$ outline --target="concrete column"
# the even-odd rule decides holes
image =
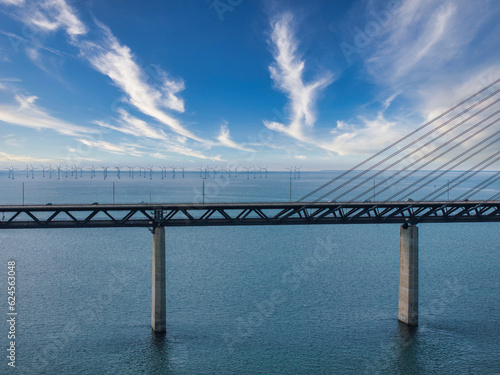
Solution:
[[[153,239],[152,270],[152,309],[151,322],[153,330],[158,333],[166,333],[166,268],[165,245],[165,227],[158,227],[154,228]]]
[[[399,279],[399,298],[398,319],[406,324],[416,326],[418,325],[418,228],[414,225],[409,226],[405,224],[400,227],[400,256]]]

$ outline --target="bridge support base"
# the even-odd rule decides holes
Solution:
[[[153,243],[152,266],[152,307],[151,324],[154,331],[158,333],[166,333],[166,268],[165,245],[165,227],[156,227],[153,232]]]
[[[409,226],[405,224],[400,227],[400,255],[399,278],[399,296],[398,319],[402,322],[414,326],[418,326],[418,227],[414,225]]]

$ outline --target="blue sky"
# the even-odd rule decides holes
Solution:
[[[323,1],[178,0],[174,1],[56,0],[0,0],[0,166],[35,164],[104,165],[180,165],[196,170],[201,165],[269,166],[270,170],[280,170],[295,165],[311,170],[348,168],[500,76],[500,2],[491,0],[467,1],[463,0]]]

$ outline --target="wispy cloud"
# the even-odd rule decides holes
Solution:
[[[96,132],[96,130],[67,122],[54,117],[43,108],[36,105],[35,102],[38,98],[35,96],[28,96],[16,95],[15,98],[18,104],[17,106],[5,105],[0,105],[0,121],[29,128],[40,130],[44,129],[48,129],[64,135],[73,136],[80,136],[83,134],[91,134]]]
[[[103,36],[99,42],[83,42],[78,44],[81,49],[82,54],[96,70],[110,78],[116,86],[126,93],[131,104],[144,114],[153,118],[170,128],[173,132],[199,142],[207,143],[207,141],[187,130],[178,119],[167,113],[165,109],[180,112],[184,112],[184,101],[176,95],[184,88],[184,82],[172,80],[164,73],[159,76],[163,82],[155,88],[147,82],[147,76],[136,62],[130,48],[121,44],[106,26],[98,23]]]
[[[135,57],[129,47],[120,43],[109,28],[95,20],[100,36],[99,40],[81,39],[88,33],[88,28],[78,17],[75,11],[63,0],[46,0],[33,4],[28,4],[22,9],[20,19],[25,23],[45,32],[52,32],[62,29],[70,36],[71,43],[80,49],[80,55],[88,61],[94,69],[109,77],[115,85],[125,93],[129,102],[144,114],[151,117],[169,127],[171,131],[188,138],[203,143],[210,143],[185,128],[180,121],[166,111],[184,112],[184,101],[177,94],[185,88],[183,80],[172,80],[161,68],[156,67],[155,82],[149,83],[150,78],[135,61]],[[27,51],[30,57],[35,63],[39,63],[39,56],[36,49],[31,48]]]
[[[167,140],[168,138],[166,134],[161,130],[156,129],[146,123],[146,122],[131,115],[125,110],[121,107],[118,111],[120,118],[118,119],[119,125],[112,125],[106,122],[98,120],[94,124],[127,134],[132,135],[138,137],[144,137],[161,140]]]
[[[498,17],[500,17],[500,9],[495,2],[489,1],[472,2],[465,0],[445,0],[438,3],[427,0],[402,0],[393,11],[390,21],[379,25],[381,30],[368,46],[360,51],[367,71],[373,82],[385,88],[389,87],[395,91],[400,90],[408,97],[416,90],[420,90],[427,86],[441,85],[445,87],[458,81],[468,80],[476,71],[478,67],[484,68],[496,64],[500,53],[491,53],[498,49]],[[369,4],[367,14],[377,14],[376,10]]]
[[[253,152],[254,150],[246,147],[233,141],[230,136],[230,132],[226,122],[221,126],[220,131],[220,133],[217,139],[221,144],[227,147],[237,150],[249,152]]]
[[[27,139],[24,137],[18,137],[14,135],[10,134],[8,134],[0,137],[0,139],[4,144],[15,147],[19,148],[24,146]]]
[[[137,147],[126,144],[116,144],[100,140],[93,140],[82,138],[78,139],[78,141],[87,146],[93,148],[99,149],[110,153],[119,154],[125,154],[135,156],[141,156],[145,153],[137,149]]]
[[[0,4],[13,5],[21,5],[25,3],[25,0],[0,0]]]
[[[69,36],[73,38],[87,33],[88,29],[79,19],[76,15],[75,11],[63,0],[46,0],[30,3],[28,5],[28,12],[24,13],[23,21],[45,32],[53,32],[63,28]],[[24,5],[24,1],[17,2],[17,5]]]
[[[334,152],[341,156],[363,154],[370,154],[375,152],[399,138],[402,130],[397,127],[397,123],[387,120],[381,111],[375,119],[358,118],[362,124],[351,124],[341,121],[337,121],[337,127],[330,132],[333,136],[333,140],[329,142],[322,142],[321,147]]]
[[[3,152],[0,151],[0,162],[15,163],[54,163],[57,161],[53,159],[38,158],[34,157],[25,155],[15,155]]]
[[[301,142],[329,152],[334,152],[340,156],[369,153],[377,150],[382,146],[394,140],[399,134],[394,127],[395,123],[386,120],[382,111],[373,119],[360,118],[361,124],[350,125],[342,121],[337,121],[337,127],[330,131],[330,136],[320,136],[312,132],[316,119],[314,108],[319,92],[333,82],[334,76],[330,73],[325,73],[313,82],[306,84],[303,80],[305,63],[299,55],[297,44],[292,29],[293,18],[291,14],[286,13],[273,20],[271,24],[272,30],[271,40],[274,46],[274,57],[275,61],[270,67],[271,77],[279,89],[288,95],[292,116],[290,125],[277,122],[264,122],[267,128],[281,132]],[[398,94],[397,92],[383,102],[383,106],[386,110]],[[297,154],[294,158],[304,159],[305,155]]]
[[[461,52],[459,48],[471,40],[471,33],[466,34],[458,28],[457,19],[459,14],[457,1],[450,0],[439,3],[425,0],[403,0],[396,12],[396,16],[387,24],[384,35],[367,51],[366,64],[369,71],[376,81],[393,84],[401,80],[410,78],[425,68],[427,73],[437,69]]]
[[[314,81],[306,84],[303,79],[303,75],[305,67],[305,62],[299,57],[297,44],[293,31],[293,16],[289,13],[285,13],[275,18],[271,23],[272,32],[271,37],[271,41],[273,45],[273,56],[275,60],[273,64],[269,67],[272,78],[277,88],[286,94],[290,101],[291,123],[287,125],[277,122],[273,122],[265,121],[265,126],[272,130],[283,132],[296,139],[302,141],[306,140],[305,129],[313,127],[316,120],[315,111],[315,103],[319,92],[333,82],[333,75],[328,72],[321,75]]]
[[[187,146],[187,138],[176,134],[166,134],[163,130],[155,128],[144,121],[130,114],[125,109],[118,109],[120,117],[115,120],[116,124],[110,124],[107,122],[98,120],[93,123],[106,128],[141,139],[142,145],[136,147],[141,147],[146,152],[152,149],[156,150],[160,149],[165,152],[194,157],[205,160],[221,160],[220,156],[212,156],[206,155],[199,151],[193,149]],[[154,156],[155,152],[148,154]],[[168,158],[166,155],[161,158]]]
[[[206,140],[190,131],[172,112],[183,113],[185,109],[184,99],[178,94],[186,88],[182,79],[174,79],[158,66],[152,66],[151,71],[146,71],[136,62],[136,58],[130,48],[119,41],[108,27],[95,20],[97,38],[90,38],[87,27],[79,18],[74,9],[63,0],[45,0],[32,4],[17,2],[12,3],[20,6],[18,10],[18,17],[21,21],[42,32],[47,33],[64,30],[70,38],[69,43],[80,50],[80,58],[84,59],[97,71],[108,77],[126,96],[124,100],[144,115],[167,127],[163,129],[150,125],[144,120],[133,116],[125,110],[118,110],[118,117],[111,122],[105,121],[94,121],[97,125],[138,138],[144,138],[159,142],[155,147],[160,147],[166,151],[203,159],[222,160],[219,155],[209,156],[188,146],[187,141],[199,142],[198,146],[205,148],[220,146],[249,151],[231,139],[227,127],[221,133],[218,142]],[[43,70],[50,74],[50,70],[44,65],[39,52],[43,47],[37,40],[31,41],[11,34],[10,37],[18,39],[25,45],[28,57]],[[84,140],[97,149],[110,152],[123,152],[127,149],[121,144],[100,141]],[[70,135],[81,134],[69,127],[64,133]],[[17,118],[15,124],[28,123]],[[31,117],[35,119],[36,113],[31,110]],[[11,116],[5,120],[13,120]],[[65,130],[58,127],[58,131]],[[77,139],[83,143],[82,138]],[[52,123],[57,119],[52,118]]]

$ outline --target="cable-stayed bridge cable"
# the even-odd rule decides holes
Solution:
[[[489,128],[498,122],[500,118],[498,118],[478,131],[468,136],[464,139],[418,167],[418,168],[412,170],[407,174],[389,185],[378,191],[378,194],[381,194],[389,189],[393,186],[401,182],[431,163],[447,154],[454,149],[460,146],[471,139]],[[500,113],[500,110],[490,116],[482,120],[439,146],[435,149],[416,160],[404,168],[396,172],[382,181],[373,186],[374,189],[381,186],[395,177],[409,169],[416,164],[425,159],[435,152],[453,142],[454,141],[483,123],[494,115]],[[371,187],[351,200],[354,201],[367,194],[373,189]],[[493,135],[500,133],[499,131]]]
[[[461,161],[457,162],[452,166],[444,171],[443,169],[453,162],[459,159],[463,156],[469,153],[487,141],[491,140],[491,138],[485,138],[475,145],[461,153],[435,169],[431,171],[427,174],[412,184],[414,185],[418,184],[429,177],[438,172],[442,172],[440,174],[429,181],[419,186],[410,192],[405,192],[405,195],[401,196],[398,200],[400,201],[405,199],[426,186],[440,177],[444,175],[470,159],[483,151],[489,147],[496,144],[500,141],[500,137],[498,137],[477,151],[473,153]],[[405,189],[401,189],[386,200],[389,201],[405,191]],[[500,134],[500,130],[491,135],[493,136]]]
[[[500,154],[500,151],[497,152],[485,159],[457,177],[450,181],[452,183],[465,176],[467,176],[463,180],[450,187],[448,182],[433,192],[424,197],[419,201],[424,201],[431,197],[435,195],[436,197],[440,195],[442,190],[447,189],[445,188],[452,189],[458,186],[465,181],[469,179],[476,174],[480,172],[500,159],[500,157],[498,157],[489,163],[483,166],[477,170],[480,165],[488,161],[496,156]],[[474,172],[468,176],[466,175],[473,171]],[[435,200],[435,198],[429,200]]]
[[[457,196],[456,200],[459,200],[465,197],[467,197],[467,199],[481,191],[485,189],[500,179],[500,171],[494,174],[487,179],[483,181],[467,191],[468,192],[461,194],[458,198]]]
[[[409,138],[420,131],[453,111],[487,90],[500,82],[499,78],[492,83],[483,88],[443,113],[429,121],[393,143],[353,167],[349,170],[336,177],[299,199],[298,202],[303,201],[333,183],[344,177],[353,171],[364,165],[400,143]],[[500,90],[497,90],[476,104],[476,105],[496,95]],[[473,107],[470,107],[455,117],[458,117],[465,113]],[[316,202],[323,198],[315,199]]]
[[[478,111],[464,120],[454,125],[449,129],[430,140],[426,143],[412,151],[383,169],[378,171],[375,175],[371,176],[371,178],[375,177],[393,167],[405,159],[421,150],[437,140],[443,137],[447,134],[496,104],[500,101],[499,99]],[[335,192],[359,178],[361,176],[367,173],[384,162],[390,159],[395,155],[400,153],[396,152],[382,161],[376,164],[370,168],[360,173],[356,176],[345,182],[321,196],[318,200],[320,200]],[[423,136],[404,147],[406,148],[414,144],[446,125],[449,122],[445,122]],[[333,199],[334,200],[339,200],[339,199],[367,182],[366,179]],[[500,112],[498,111],[488,117],[488,119]]]

